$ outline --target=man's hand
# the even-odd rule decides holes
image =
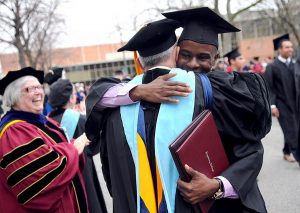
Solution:
[[[195,170],[187,165],[185,165],[185,168],[187,172],[192,178],[190,182],[188,183],[181,180],[178,181],[178,188],[185,201],[186,201],[192,204],[195,204],[204,200],[209,197],[212,197],[214,193],[218,190],[219,186],[219,184],[217,180],[208,178],[207,176]]]
[[[276,108],[273,108],[271,109],[272,115],[273,116],[277,118],[281,115],[280,114],[278,108],[274,107]]]
[[[180,82],[176,82],[168,81],[168,80],[176,75],[176,73],[170,73],[165,75],[164,75],[157,78],[153,81],[151,83],[138,85],[138,86],[131,90],[129,95],[132,100],[135,101],[144,100],[155,103],[160,103],[164,102],[177,103],[179,99],[172,98],[169,96],[188,96],[191,91],[192,91],[188,84]]]

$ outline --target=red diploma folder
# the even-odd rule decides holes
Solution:
[[[187,182],[191,181],[191,178],[186,171],[184,167],[185,164],[200,172],[204,174],[210,178],[220,175],[229,165],[229,163],[223,146],[214,120],[211,112],[205,109],[200,115],[196,117],[190,125],[168,146],[170,150],[174,161],[178,170],[181,179]],[[207,199],[204,201],[199,203],[199,205],[195,205],[195,211],[200,213],[199,208],[200,207],[203,213],[206,213],[212,205],[214,201],[211,199]]]

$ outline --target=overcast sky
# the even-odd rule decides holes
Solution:
[[[59,47],[82,46],[102,43],[119,42],[120,40],[120,36],[116,29],[116,25],[120,25],[124,28],[130,28],[133,18],[134,17],[146,8],[148,8],[156,2],[162,2],[164,1],[148,0],[73,0],[68,0],[67,2],[62,4],[59,11],[65,20],[65,32],[57,44]],[[133,33],[132,31],[125,31],[125,35],[122,36],[125,41],[129,39]],[[226,1],[221,0],[221,13],[225,13],[225,6],[222,6]]]
[[[116,31],[116,25],[118,24],[126,26],[126,22],[130,21],[138,12],[136,11],[142,11],[149,1],[145,0],[73,0],[69,0],[68,2],[63,4],[59,11],[65,20],[65,29],[66,34],[62,36],[59,46],[77,46],[113,42],[117,42],[120,40],[119,35]]]
[[[63,29],[64,33],[60,37],[58,41],[55,45],[57,47],[70,47],[83,46],[107,43],[113,43],[120,42],[120,35],[116,28],[117,25],[129,30],[122,29],[123,34],[122,37],[123,41],[127,41],[136,32],[128,29],[132,28],[133,18],[134,17],[138,16],[139,26],[140,28],[146,22],[145,18],[152,20],[162,18],[164,16],[156,17],[152,16],[148,17],[141,15],[141,12],[148,8],[152,7],[156,4],[163,8],[163,3],[167,1],[180,2],[183,0],[62,0],[63,2],[60,6],[58,12],[66,22]],[[233,11],[241,5],[239,4],[248,4],[255,0],[232,0]],[[0,44],[0,52],[16,52],[15,48],[8,47],[6,45]],[[221,14],[225,14],[225,8],[226,0],[219,0]],[[206,0],[207,4],[212,4],[213,0]]]

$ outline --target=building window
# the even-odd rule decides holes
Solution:
[[[268,36],[271,35],[270,28],[270,24],[269,19],[259,19],[261,20],[256,20],[257,38],[258,37]]]
[[[251,21],[245,21],[241,23],[242,29],[242,35],[243,39],[255,38],[256,37],[255,34],[255,22]]]
[[[93,70],[91,73],[91,80],[93,80],[97,79],[96,76],[95,72]]]
[[[279,25],[280,21],[276,21],[275,19],[272,19],[272,27],[273,35],[276,35],[284,33],[284,29],[281,25],[280,27],[280,23]]]

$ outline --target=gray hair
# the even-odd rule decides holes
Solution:
[[[139,57],[140,61],[141,64],[143,68],[147,67],[147,68],[156,66],[162,62],[163,62],[169,59],[170,58],[172,53],[174,49],[177,45],[177,42],[168,49],[162,52],[155,55],[150,56],[146,57]]]
[[[21,96],[21,91],[24,84],[28,81],[36,78],[32,76],[24,76],[10,83],[6,88],[3,95],[3,106],[9,109],[13,107],[20,98]]]

